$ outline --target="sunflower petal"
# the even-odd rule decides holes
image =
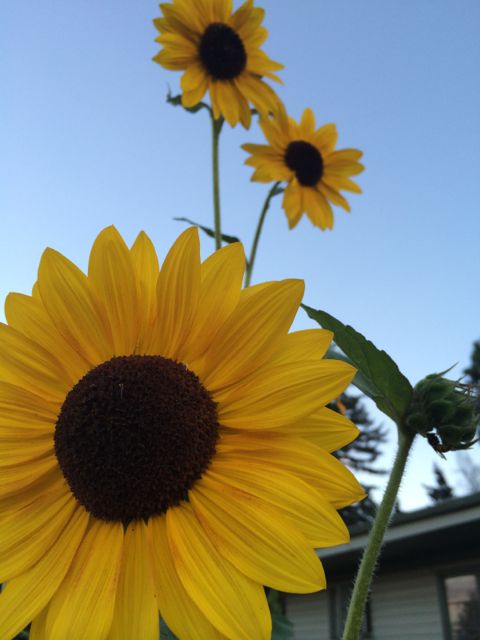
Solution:
[[[243,248],[240,243],[233,243],[222,248],[211,255],[201,264],[201,282],[198,309],[191,332],[187,339],[182,353],[188,362],[204,352],[212,343],[217,332],[238,304],[245,266],[245,257]]]
[[[1,520],[0,529],[0,581],[5,582],[26,571],[42,558],[54,544],[59,535],[70,519],[76,506],[76,501],[65,486],[63,491],[45,496],[22,509]]]
[[[165,516],[151,518],[148,525],[151,534],[152,544],[153,573],[158,604],[162,617],[174,634],[181,638],[187,638],[191,640],[219,640],[220,634],[211,624],[190,597],[181,582],[176,570],[173,557],[169,547]]]
[[[214,479],[208,471],[189,493],[189,499],[196,514],[221,554],[241,572],[255,581],[280,590],[298,593],[310,593],[325,587],[325,577],[320,561],[295,524],[265,500]]]
[[[271,283],[241,300],[237,307],[218,332],[215,340],[208,352],[204,362],[198,365],[200,369],[196,371],[210,391],[220,389],[240,379],[249,372],[257,368],[274,352],[280,341],[284,339],[298,309],[304,291],[304,283],[298,279]]]
[[[178,507],[168,509],[166,517],[168,539],[176,570],[184,587],[192,599],[212,624],[231,640],[271,640],[271,620],[263,587],[246,577],[220,555],[194,514],[190,505],[185,503]]]
[[[137,339],[139,322],[138,317],[138,307],[136,279],[129,250],[124,241],[113,225],[103,230],[97,237],[91,250],[88,269],[88,275],[105,307],[112,335],[115,355],[129,355],[133,352]]]
[[[316,488],[326,500],[339,509],[364,498],[365,492],[354,476],[339,460],[311,442],[297,438],[285,436],[284,434],[242,432],[241,434],[233,434],[223,438],[217,445],[217,455],[223,454],[228,455],[234,465],[234,460],[245,460],[257,465],[265,465],[266,473],[269,466],[286,471],[302,479]]]
[[[355,369],[347,363],[333,360],[310,360],[276,365],[266,365],[223,393],[214,396],[219,405],[218,416],[221,424],[229,427],[251,429],[272,429],[307,416],[336,397],[344,391],[355,375]]]
[[[143,232],[140,232],[130,250],[134,271],[136,276],[138,293],[141,312],[140,325],[140,334],[136,352],[141,354],[144,353],[144,346],[146,338],[150,333],[152,324],[156,315],[156,289],[159,271],[159,265],[157,255],[153,244],[149,237]]]
[[[345,543],[349,541],[349,534],[345,524],[335,509],[316,491],[307,483],[291,474],[279,469],[273,470],[269,468],[268,475],[262,466],[258,466],[239,461],[233,465],[221,459],[215,459],[204,477],[216,481],[220,485],[225,485],[239,490],[271,505],[281,513],[283,517],[288,517],[295,527],[303,533],[309,544],[315,547],[325,547]]]
[[[189,334],[197,309],[200,285],[200,254],[198,232],[197,228],[193,227],[181,234],[170,250],[164,262],[158,278],[157,289],[157,319],[149,348],[147,353],[160,354],[166,357],[175,358]]]
[[[60,587],[52,599],[49,608],[46,630],[46,634],[49,640],[84,640],[88,638],[103,640],[108,636],[112,621],[123,543],[123,527],[121,523],[112,524],[98,520],[92,520],[90,527],[76,554],[69,571]]]
[[[0,351],[2,355],[0,362],[0,374],[2,381],[25,388],[32,393],[36,393],[52,401],[63,400],[69,389],[68,377],[60,363],[47,351],[10,326],[0,323]]]
[[[70,521],[56,542],[39,561],[25,573],[10,580],[0,595],[0,638],[12,638],[23,630],[32,619],[39,615],[58,589],[71,564],[83,537],[89,518],[84,509],[79,507],[73,515]],[[72,637],[67,634],[63,639]]]
[[[38,284],[42,302],[52,321],[58,330],[71,345],[78,352],[91,364],[95,365],[110,359],[114,352],[112,339],[107,327],[105,313],[86,276],[71,262],[59,253],[51,249],[47,249],[43,255],[39,267]]]
[[[277,430],[288,435],[304,438],[319,446],[329,452],[331,452],[341,448],[353,441],[359,435],[360,431],[351,420],[337,412],[325,407],[323,407],[316,412],[293,424],[282,425]]]
[[[5,314],[8,324],[38,344],[64,365],[66,379],[73,385],[89,370],[88,362],[79,354],[70,345],[57,330],[43,307],[40,299],[16,293],[10,293],[7,297],[5,304]]]
[[[130,523],[125,533],[123,556],[112,626],[107,640],[131,640],[137,638],[143,640],[158,640],[159,634],[159,616],[155,597],[150,560],[150,543],[147,537],[147,529],[145,524],[141,519]]]

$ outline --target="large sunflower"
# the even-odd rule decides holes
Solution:
[[[45,250],[32,296],[9,294],[6,303],[7,324],[0,324],[0,581],[7,583],[0,597],[0,640],[9,640],[33,619],[30,640],[158,640],[160,615],[181,640],[269,640],[271,622],[263,585],[290,592],[310,592],[325,588],[324,570],[313,548],[345,543],[349,534],[336,510],[361,498],[363,491],[351,473],[329,452],[350,442],[358,433],[352,422],[323,406],[347,387],[354,370],[342,362],[321,359],[332,336],[325,330],[309,330],[287,334],[302,297],[303,283],[298,280],[270,282],[241,291],[245,255],[240,244],[227,246],[200,263],[197,229],[189,229],[178,238],[159,270],[156,252],[144,232],[129,249],[113,226],[100,233],[90,253],[88,276],[55,250]]]
[[[182,103],[185,107],[192,107],[201,101],[205,93],[209,90],[212,109],[216,120],[222,115],[232,127],[240,121],[244,127],[249,128],[251,120],[250,101],[259,112],[266,114],[275,108],[279,100],[273,90],[262,80],[261,76],[280,81],[274,72],[284,67],[280,64],[271,60],[260,48],[269,32],[261,25],[265,10],[253,6],[253,0],[248,0],[232,14],[232,0],[175,0],[159,5],[164,16],[153,21],[160,34],[156,40],[164,47],[153,59],[164,67],[175,71],[186,70],[181,79]]]
[[[362,172],[364,168],[358,161],[362,156],[362,152],[356,149],[335,150],[337,139],[337,131],[334,124],[327,124],[316,130],[314,114],[310,108],[305,109],[299,125],[293,118],[287,116],[284,106],[280,105],[272,116],[260,118],[260,124],[269,145],[245,144],[241,147],[252,155],[245,162],[255,168],[252,180],[261,182],[282,181],[287,182],[282,205],[286,214],[290,228],[295,227],[303,214],[307,214],[312,224],[324,230],[333,228],[333,214],[331,203],[340,206],[349,213],[350,206],[344,197],[340,194],[340,190],[361,193],[360,187],[349,178]]]

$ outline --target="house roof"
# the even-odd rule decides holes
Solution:
[[[449,561],[458,560],[475,560],[480,562],[480,551],[478,543],[480,539],[480,491],[471,495],[459,498],[454,498],[414,512],[397,513],[393,519],[384,539],[385,546],[382,552],[382,567],[403,567],[407,562],[411,567],[425,564],[440,563],[448,557]],[[361,552],[367,542],[369,525],[363,525],[351,528],[351,540],[348,544],[317,550],[318,554],[330,572],[351,573],[352,564],[357,564]]]

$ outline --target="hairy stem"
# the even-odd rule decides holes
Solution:
[[[280,182],[276,182],[269,191],[260,214],[255,234],[249,259],[248,260],[245,277],[245,287],[248,287],[250,284],[255,260],[259,241],[266,215],[270,205],[270,202],[273,197],[281,192],[279,189]]]
[[[360,636],[361,625],[372,578],[383,540],[390,519],[404,471],[406,463],[413,440],[413,436],[405,434],[399,429],[398,444],[397,452],[389,480],[381,503],[378,509],[360,565],[355,582],[352,594],[343,635],[343,640],[358,640]]]
[[[217,250],[221,248],[222,241],[221,226],[220,190],[219,177],[219,140],[224,120],[223,118],[215,119],[212,112],[210,112],[211,116],[212,130],[212,165],[213,187],[214,226],[215,238],[215,249]]]

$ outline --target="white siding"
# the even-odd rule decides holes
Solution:
[[[375,579],[371,598],[372,640],[443,640],[443,634],[439,601],[435,574],[423,571],[403,572]],[[286,599],[287,615],[294,625],[295,631],[295,640],[330,640],[329,608],[326,591],[311,595],[288,595]]]
[[[442,628],[440,607],[436,580],[434,574],[427,572],[419,571],[401,573],[374,580],[371,602],[373,632],[375,640],[404,640],[408,638],[415,640],[440,640],[444,637]]]
[[[294,624],[295,640],[326,640],[330,639],[329,630],[328,605],[326,591],[314,594],[304,595],[288,595],[286,599],[287,610],[286,613],[290,621]]]

